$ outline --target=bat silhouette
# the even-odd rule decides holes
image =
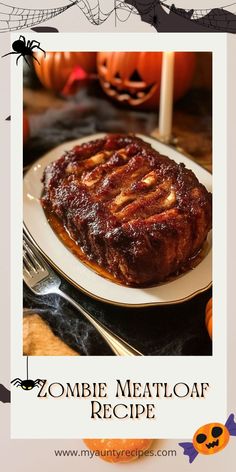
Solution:
[[[10,403],[11,398],[10,397],[10,390],[9,390],[2,384],[0,384],[0,401],[3,403]]]

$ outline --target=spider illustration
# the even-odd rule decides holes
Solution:
[[[19,378],[15,378],[15,379],[10,382],[17,387],[21,386],[20,387],[25,390],[30,390],[34,388],[34,387],[38,387],[42,386],[42,385],[44,381],[40,379],[32,380],[26,379],[28,380],[22,380]]]
[[[24,36],[20,35],[19,39],[15,41],[14,41],[12,45],[13,51],[6,54],[1,57],[5,57],[12,54],[18,54],[18,56],[16,60],[16,65],[18,65],[18,61],[20,57],[23,57],[27,64],[30,66],[29,62],[27,60],[26,56],[30,56],[40,64],[38,60],[33,54],[35,48],[40,50],[44,53],[44,57],[46,56],[46,52],[40,47],[40,42],[35,40],[28,40],[26,43],[26,40]]]

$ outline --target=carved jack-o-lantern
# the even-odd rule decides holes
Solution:
[[[230,435],[227,427],[220,423],[211,423],[206,425],[205,425],[198,429],[195,434],[193,438],[193,445],[196,450],[200,453],[205,454],[213,454],[218,452],[224,448],[227,444],[229,440]]]
[[[158,105],[159,101],[161,76],[162,58],[162,52],[99,52],[97,56],[97,63],[100,82],[105,92],[112,98],[122,103],[125,103],[133,106],[151,109],[155,109]],[[176,100],[185,94],[191,84],[195,67],[195,53],[191,52],[175,52],[174,99]]]

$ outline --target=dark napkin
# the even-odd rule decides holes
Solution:
[[[211,295],[211,289],[187,302],[176,305],[162,306],[156,306],[145,308],[124,308],[99,302],[87,296],[63,280],[61,288],[114,332],[130,343],[145,355],[211,355],[211,342],[205,327],[205,306]],[[91,325],[72,306],[56,295],[37,297],[24,285],[24,306],[41,315],[44,320],[48,322],[53,332],[72,348],[84,355],[108,355],[113,354]]]
[[[115,306],[99,302],[85,295],[62,279],[62,289],[89,310],[94,316],[144,354],[149,355],[212,355],[212,344],[205,327],[205,306],[211,295],[211,290],[197,296],[191,300],[181,304],[134,309]],[[126,109],[116,106],[104,96],[100,89],[93,86],[82,90],[72,98],[65,100],[64,107],[57,109],[48,109],[45,113],[35,117],[32,135],[24,149],[24,165],[27,165],[54,147],[66,141],[99,132],[140,132],[148,135],[157,125],[157,118],[156,113]],[[111,355],[112,353],[105,343],[95,331],[73,307],[56,295],[40,297],[34,296],[24,285],[24,307],[40,314],[45,321],[49,324],[54,333],[70,346],[81,354],[88,355]]]

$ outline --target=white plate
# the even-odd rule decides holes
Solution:
[[[210,287],[212,278],[211,232],[208,236],[209,249],[203,260],[192,270],[168,282],[149,288],[132,288],[120,285],[108,280],[97,274],[85,265],[74,255],[70,252],[58,238],[48,223],[40,203],[40,198],[43,187],[41,181],[43,172],[47,164],[57,159],[67,150],[78,144],[104,136],[104,134],[98,134],[62,144],[45,155],[32,165],[29,171],[25,174],[23,188],[24,218],[24,224],[28,232],[34,240],[41,251],[53,266],[68,280],[75,286],[89,295],[104,302],[132,307],[153,305],[178,303],[189,299]],[[195,173],[199,180],[211,192],[211,174],[195,163],[172,148],[146,136],[138,135],[153,146],[153,148],[178,162],[182,162]]]

